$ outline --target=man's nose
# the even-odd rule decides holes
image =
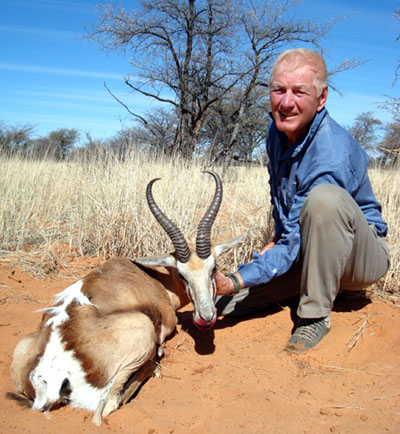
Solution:
[[[281,106],[285,108],[290,108],[294,106],[295,104],[292,92],[285,92],[285,93],[282,97],[281,102]]]

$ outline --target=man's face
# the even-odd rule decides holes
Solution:
[[[287,145],[289,146],[306,134],[313,119],[316,113],[322,110],[327,99],[328,89],[326,85],[320,97],[318,96],[316,86],[314,81],[316,76],[315,72],[310,65],[303,65],[292,71],[291,70],[289,61],[283,60],[277,67],[272,78],[270,92],[270,98],[272,113],[274,119],[278,130],[286,134],[288,141]]]

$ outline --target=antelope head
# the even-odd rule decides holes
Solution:
[[[216,318],[215,300],[216,290],[214,276],[216,272],[216,260],[220,254],[228,251],[240,241],[241,237],[212,246],[210,240],[211,229],[221,205],[223,193],[222,182],[218,175],[213,171],[203,171],[214,177],[216,185],[215,193],[211,204],[198,225],[196,239],[195,248],[190,248],[181,231],[159,208],[152,195],[152,185],[161,178],[155,178],[148,183],[146,191],[146,197],[149,208],[154,216],[171,240],[175,249],[175,253],[152,257],[135,259],[135,262],[145,265],[171,267],[175,268],[185,287],[186,293],[194,307],[193,322],[200,329],[209,329],[215,324]]]

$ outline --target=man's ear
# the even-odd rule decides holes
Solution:
[[[324,107],[326,103],[328,95],[328,86],[326,83],[323,88],[322,92],[319,98],[319,104],[317,110],[317,112],[320,112]]]

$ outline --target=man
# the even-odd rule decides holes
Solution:
[[[271,197],[276,236],[259,253],[255,253],[251,262],[239,266],[238,271],[227,276],[217,272],[217,308],[222,315],[237,316],[244,315],[264,309],[269,305],[300,294],[297,312],[299,323],[284,349],[294,352],[303,352],[315,346],[330,331],[330,314],[335,298],[342,289],[355,290],[364,288],[381,278],[388,271],[390,258],[385,239],[388,228],[381,215],[381,206],[374,196],[368,176],[368,157],[355,140],[330,117],[325,107],[328,93],[326,64],[317,52],[305,49],[292,49],[281,54],[274,65],[270,79],[270,97],[272,117],[267,133]]]

